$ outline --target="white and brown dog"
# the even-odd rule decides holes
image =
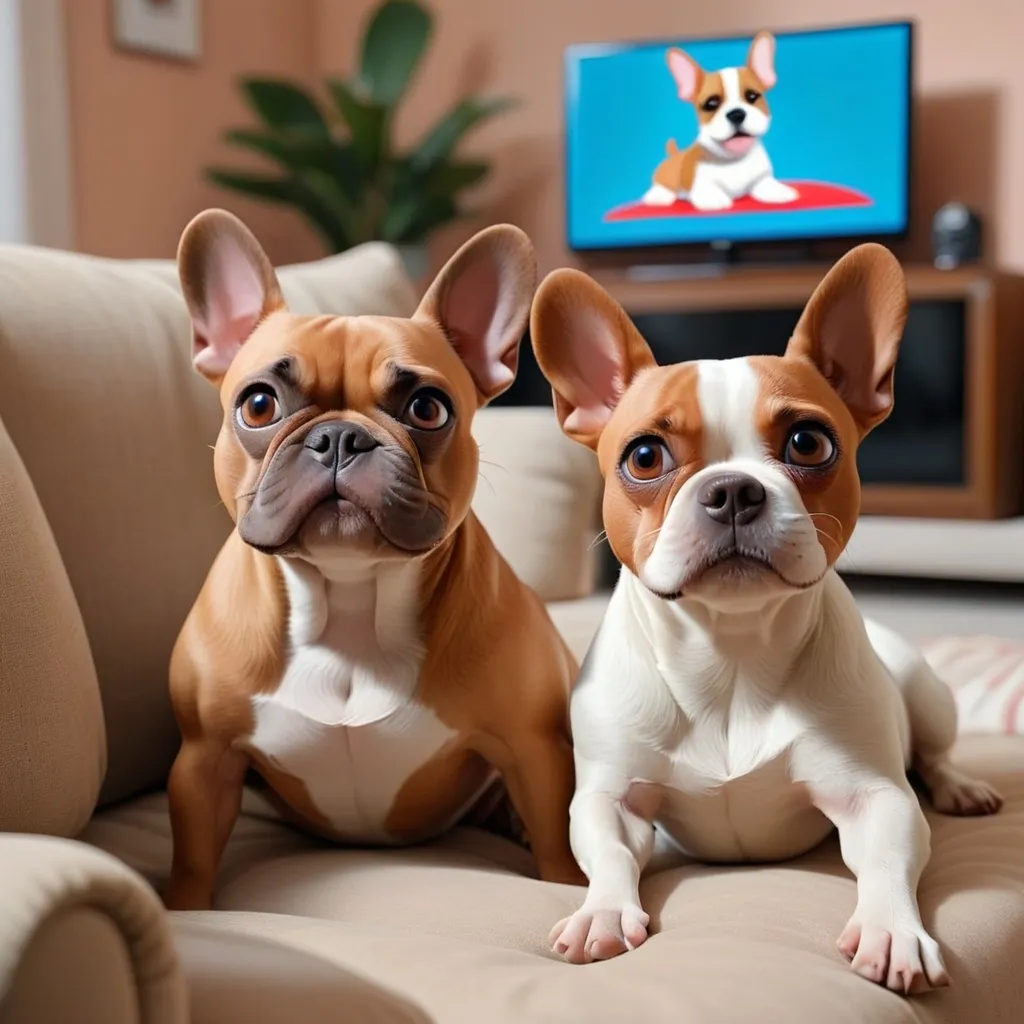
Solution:
[[[684,51],[673,47],[667,54],[667,63],[682,100],[694,106],[699,126],[696,142],[682,151],[672,139],[666,146],[666,158],[654,172],[653,183],[643,198],[646,204],[668,206],[680,198],[689,200],[699,211],[724,211],[732,207],[734,200],[748,195],[763,203],[784,204],[797,199],[797,190],[775,179],[772,164],[762,141],[772,122],[766,94],[777,82],[774,64],[775,40],[771,33],[761,32],[752,41],[745,66],[707,72]]]
[[[224,211],[208,211],[188,225],[178,251],[181,281],[194,326],[194,366],[219,388],[224,416],[213,459],[218,492],[237,524],[212,568],[174,648],[170,672],[171,697],[183,740],[168,783],[175,855],[165,901],[176,910],[210,907],[220,858],[238,814],[246,770],[255,767],[286,814],[321,835],[353,843],[398,844],[434,837],[471,813],[486,817],[503,780],[545,879],[582,881],[568,843],[568,806],[574,786],[567,695],[577,667],[538,597],[517,579],[469,508],[478,476],[478,450],[469,428],[476,409],[511,384],[536,282],[534,251],[522,231],[507,225],[490,228],[469,241],[442,270],[412,318],[301,316],[287,310],[271,264],[247,228]]]
[[[659,366],[628,316],[594,281],[574,270],[555,271],[539,288],[532,316],[532,336],[540,365],[554,389],[557,414],[567,434],[596,450],[605,479],[604,522],[612,548],[624,568],[570,701],[578,785],[571,809],[571,845],[591,884],[583,906],[551,933],[555,949],[575,964],[609,958],[645,942],[649,922],[638,894],[638,878],[651,853],[656,823],[692,856],[719,863],[771,861],[803,854],[837,827],[843,856],[858,881],[857,905],[838,943],[859,974],[905,993],[948,983],[939,947],[922,925],[915,890],[929,854],[929,829],[906,773],[916,768],[938,811],[980,815],[997,811],[1002,799],[987,785],[964,776],[948,760],[957,724],[953,697],[912,647],[885,628],[866,623],[833,566],[856,525],[861,495],[855,457],[859,442],[891,410],[893,371],[908,304],[902,272],[895,258],[881,246],[864,244],[839,261],[811,297],[784,355]]]

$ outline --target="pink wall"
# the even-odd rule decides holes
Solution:
[[[473,198],[479,217],[441,233],[434,246],[435,263],[480,224],[501,218],[521,224],[536,240],[544,271],[565,262],[561,179],[561,50],[569,42],[737,32],[911,16],[918,18],[918,160],[915,187],[919,229],[907,255],[927,253],[927,218],[938,203],[956,197],[976,205],[988,219],[990,254],[1005,265],[1024,270],[1024,94],[1020,41],[1024,36],[1024,5],[1018,0],[903,0],[835,0],[824,15],[819,0],[718,0],[709,4],[638,0],[430,0],[438,15],[437,38],[398,126],[399,140],[409,142],[467,88],[514,94],[523,101],[518,109],[479,131],[468,148],[494,158],[495,173]],[[320,252],[316,241],[293,214],[238,200],[203,183],[198,172],[206,162],[229,155],[217,138],[222,127],[247,120],[233,82],[238,73],[261,71],[308,81],[320,73],[350,71],[359,28],[375,0],[204,0],[204,58],[196,67],[117,53],[109,41],[108,0],[67,0],[78,233],[81,248],[112,255],[170,255],[185,219],[206,204],[228,205],[247,218],[278,260],[307,258]]]
[[[485,219],[507,218],[521,225],[536,241],[544,270],[570,260],[564,246],[561,147],[561,51],[570,42],[656,38],[660,36],[745,33],[761,28],[800,28],[847,21],[912,17],[918,19],[917,80],[920,97],[915,191],[919,228],[907,255],[927,255],[927,219],[940,202],[956,197],[977,206],[986,217],[993,257],[1024,271],[1024,76],[1021,72],[1024,6],[1019,0],[835,0],[826,6],[818,0],[717,0],[706,4],[660,0],[431,0],[438,15],[438,36],[401,125],[403,137],[411,137],[467,86],[520,96],[523,107],[480,132],[473,147],[496,158],[496,173],[478,195]],[[319,0],[319,64],[331,70],[349,66],[355,32],[373,0]],[[482,220],[449,232],[438,240],[438,250],[447,251]]]
[[[313,258],[322,253],[317,240],[293,214],[234,197],[203,181],[201,169],[212,162],[238,158],[218,140],[223,128],[250,120],[234,82],[241,72],[258,72],[311,80],[314,21],[311,0],[204,0],[203,5],[203,51],[200,63],[186,64],[116,50],[112,44],[110,0],[65,0],[71,103],[72,148],[77,247],[85,251],[117,257],[173,256],[183,226],[194,213],[209,205],[225,205],[247,219],[277,261]]]

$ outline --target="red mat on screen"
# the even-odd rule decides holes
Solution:
[[[730,209],[723,211],[700,211],[695,209],[689,201],[678,199],[670,206],[647,205],[641,202],[627,204],[610,211],[604,217],[605,221],[623,221],[643,219],[659,219],[677,217],[711,217],[741,213],[803,211],[872,205],[872,200],[861,192],[842,186],[819,182],[790,180],[786,182],[798,191],[799,197],[792,202],[784,204],[769,204],[760,202],[748,196],[736,200]]]

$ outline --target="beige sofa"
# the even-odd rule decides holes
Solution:
[[[1024,740],[992,737],[965,741],[958,756],[1001,787],[1010,800],[1004,814],[989,820],[933,819],[934,853],[921,887],[922,910],[944,947],[956,985],[943,993],[907,1002],[852,975],[833,944],[854,902],[854,886],[832,841],[793,863],[760,868],[660,867],[643,883],[656,934],[641,950],[606,964],[570,967],[548,953],[547,930],[577,905],[582,890],[535,881],[526,853],[496,837],[465,829],[426,847],[390,852],[336,849],[289,830],[251,793],[225,860],[215,913],[166,914],[148,883],[160,886],[169,868],[170,844],[163,784],[177,741],[164,681],[173,638],[229,525],[214,490],[209,449],[220,419],[214,393],[188,367],[186,318],[171,264],[116,262],[28,249],[0,249],[0,829],[0,972],[0,1022],[291,1022],[669,1022],[992,1022],[1024,1019]],[[599,619],[604,599],[590,594],[599,487],[590,454],[564,441],[546,411],[495,409],[477,420],[484,469],[476,507],[519,572],[541,592],[576,652],[582,653]],[[416,301],[393,250],[372,245],[319,264],[282,270],[283,289],[295,308],[308,311],[405,313]]]

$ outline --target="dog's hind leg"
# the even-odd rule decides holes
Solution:
[[[953,695],[916,648],[895,632],[870,621],[866,623],[872,645],[901,692],[909,720],[912,766],[928,789],[934,808],[943,813],[959,815],[985,815],[997,812],[1004,802],[1002,796],[987,783],[972,778],[951,764],[949,753],[956,737],[957,713]]]

